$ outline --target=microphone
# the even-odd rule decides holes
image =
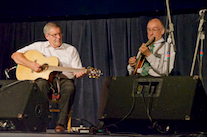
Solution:
[[[13,67],[8,69],[7,67],[4,71],[7,79],[10,78],[9,73],[10,71],[16,68],[17,68],[17,66],[13,66]]]
[[[151,39],[146,42],[145,46],[147,47],[152,44],[155,40],[155,37]]]
[[[199,11],[199,14],[200,16],[204,14],[207,10],[207,9],[203,9]]]
[[[10,78],[9,73],[8,75],[9,69],[5,69],[4,72],[5,72],[6,78]]]

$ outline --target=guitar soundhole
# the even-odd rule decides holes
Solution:
[[[48,69],[49,65],[45,63],[45,65],[44,63],[41,67],[42,71],[46,71]]]

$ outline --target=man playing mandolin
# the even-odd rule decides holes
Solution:
[[[158,77],[163,75],[167,75],[168,65],[167,61],[168,59],[168,45],[164,40],[162,36],[164,34],[165,30],[165,29],[162,23],[159,19],[155,18],[149,21],[147,25],[147,35],[149,40],[147,43],[143,43],[139,49],[139,51],[137,55],[137,57],[130,57],[128,61],[129,65],[128,63],[127,69],[130,75],[146,76],[150,75],[151,76]],[[102,116],[104,111],[110,89],[112,78],[111,76],[105,78],[102,85],[100,101],[99,110],[99,115],[98,113],[100,121],[103,117]],[[170,52],[169,73],[172,71],[174,65],[175,53],[173,49],[173,45],[172,47],[171,45]],[[103,125],[98,125],[101,126]]]
[[[50,57],[54,56],[58,58],[58,65],[64,67],[77,68],[82,69],[82,64],[77,49],[73,46],[62,42],[62,33],[61,28],[58,24],[53,22],[50,22],[45,25],[43,30],[44,32],[45,38],[49,41],[40,42],[36,42],[25,47],[19,50],[12,54],[12,59],[19,65],[21,65],[27,67],[31,69],[31,73],[33,71],[37,73],[38,73],[42,71],[41,63],[40,65],[36,60],[32,61],[27,59],[24,54],[29,51],[35,50],[40,52],[40,53],[46,57]],[[57,125],[55,129],[55,132],[61,132],[65,130],[64,127],[68,120],[68,115],[72,105],[74,101],[75,93],[74,77],[78,78],[81,77],[85,75],[85,71],[80,71],[78,72],[67,72],[57,73],[52,80],[53,81],[49,81],[45,79],[40,78],[35,80],[40,90],[41,91],[42,91],[47,95],[51,94],[51,88],[54,89],[59,92],[61,96],[60,103],[60,111],[59,118],[57,122]],[[58,95],[57,98],[58,100]]]
[[[153,43],[147,47],[144,42],[139,49],[139,51],[137,57],[131,57],[128,62],[129,64],[127,67],[129,74],[129,75],[136,74],[140,74],[143,76],[149,75],[154,76],[158,76],[165,75],[168,73],[167,71],[169,66],[169,73],[172,71],[174,65],[175,53],[173,49],[173,46],[171,46],[170,53],[170,65],[168,66],[167,62],[168,44],[165,43],[163,38],[162,35],[164,34],[165,30],[165,29],[162,23],[159,19],[155,18],[155,19],[150,20],[147,25],[147,36],[149,40],[155,38],[154,43]],[[145,61],[146,59],[150,66],[148,71],[147,74],[142,74],[143,68],[145,66],[143,66],[136,68],[137,60],[139,60],[139,58],[141,54],[145,56]],[[153,52],[150,51],[151,45],[153,45]],[[137,70],[136,71],[136,72],[133,71]]]

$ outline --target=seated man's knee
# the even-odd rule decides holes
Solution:
[[[42,78],[38,79],[37,78],[36,82],[39,87],[41,87],[47,85],[48,85],[48,81],[44,79],[40,79]]]
[[[68,86],[63,89],[65,90],[61,92],[63,93],[67,93],[71,94],[71,93],[75,92],[75,87],[73,86]]]

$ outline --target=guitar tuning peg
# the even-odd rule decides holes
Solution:
[[[103,74],[100,69],[95,68],[88,66],[87,69],[87,73],[89,78],[95,78],[93,79],[97,78],[98,79],[102,74],[103,76]]]

